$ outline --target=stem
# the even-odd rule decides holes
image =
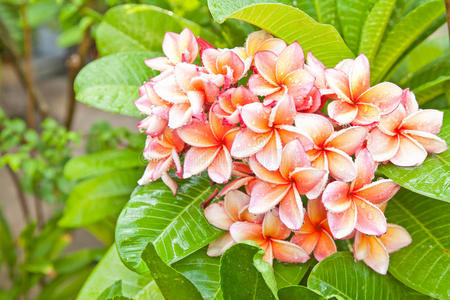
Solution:
[[[34,198],[34,203],[36,215],[37,223],[39,229],[43,229],[42,228],[44,224],[44,215],[41,200],[39,200],[35,195]]]
[[[15,44],[12,40],[10,36],[9,32],[6,26],[0,18],[0,43],[1,43],[11,59],[14,69],[21,83],[24,88],[32,93],[34,98],[36,101],[36,107],[40,114],[43,118],[47,117],[48,111],[48,106],[40,92],[32,82],[29,82],[27,76],[25,75],[25,71],[20,58],[19,52]]]
[[[446,10],[447,22],[449,38],[450,40],[450,0],[446,0],[445,2],[446,6]]]
[[[202,208],[205,209],[218,193],[219,192],[218,189],[215,189],[210,195],[201,205]]]
[[[84,33],[83,38],[77,49],[77,53],[70,56],[66,63],[69,69],[69,97],[68,108],[66,114],[66,121],[65,125],[68,130],[70,130],[72,123],[76,102],[74,88],[74,82],[77,75],[81,69],[85,64],[87,54],[92,44],[92,40],[90,34],[90,27],[88,27]]]
[[[24,219],[28,224],[30,221],[30,216],[28,207],[26,202],[26,198],[24,193],[21,188],[19,180],[17,176],[14,172],[10,167],[8,164],[6,167],[12,179],[19,199],[19,203],[23,214]]]
[[[24,0],[21,5],[21,14],[23,23],[24,31],[24,47],[25,69],[26,70],[25,74],[27,81],[31,85],[33,85],[33,78],[32,55],[32,42],[31,29],[27,17],[27,5]],[[35,128],[35,99],[31,91],[27,88],[27,124],[29,128]]]

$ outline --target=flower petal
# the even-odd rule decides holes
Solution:
[[[271,137],[264,147],[264,148],[257,152],[255,156],[258,161],[261,165],[269,170],[273,171],[278,169],[280,165],[281,161],[282,153],[282,147],[281,140],[277,131],[275,130]]]
[[[351,123],[354,125],[370,125],[375,123],[379,121],[380,117],[379,109],[374,105],[373,104],[361,103],[357,103],[356,105],[358,109],[358,112],[353,122]]]
[[[381,242],[375,237],[369,238],[369,252],[367,256],[363,261],[371,268],[378,273],[385,275],[387,272],[389,264],[389,256],[387,251]]]
[[[294,244],[287,241],[278,240],[274,239],[271,239],[272,249],[274,257],[279,260],[283,262],[292,263],[303,263],[309,260],[309,255],[299,246]]]
[[[397,153],[399,149],[399,136],[395,135],[395,136],[388,135],[384,133],[378,128],[375,128],[369,133],[367,143],[367,147],[373,157],[374,160],[378,162],[382,162],[390,160]]]
[[[289,236],[291,232],[288,227],[287,228],[280,219],[280,217],[277,209],[272,209],[266,213],[264,217],[264,219],[262,225],[263,234],[266,238],[271,237],[278,239],[285,239]]]
[[[421,144],[427,152],[432,153],[441,153],[447,150],[447,146],[446,141],[435,135],[427,132],[421,131],[408,130],[404,130],[403,133],[406,134],[413,139]]]
[[[233,180],[223,187],[223,188],[219,193],[217,196],[220,197],[224,195],[230,191],[239,189],[240,187],[245,186],[255,179],[254,177],[250,176],[248,177],[243,177]]]
[[[213,161],[221,149],[221,147],[209,147],[207,148],[191,147],[186,153],[184,160],[184,167],[183,178],[188,178],[201,172],[207,168]]]
[[[229,217],[235,221],[239,221],[239,215],[242,209],[248,205],[250,201],[250,197],[246,194],[238,190],[232,190],[227,193],[224,198],[224,208]]]
[[[257,178],[258,178],[269,183],[278,184],[285,184],[289,182],[281,175],[279,171],[272,171],[268,170],[261,165],[256,159],[253,155],[249,159],[249,163],[250,167],[255,174]]]
[[[336,239],[341,239],[346,237],[352,233],[355,228],[357,216],[356,205],[352,202],[349,208],[343,212],[337,213],[333,213],[328,210],[327,217],[331,232]]]
[[[232,237],[235,242],[252,241],[256,242],[259,245],[264,243],[265,239],[262,233],[262,225],[248,222],[235,222],[230,226],[229,231]]]
[[[217,58],[216,64],[218,73],[225,75],[232,75],[233,82],[237,82],[244,75],[245,69],[245,64],[237,54],[230,50],[226,50],[219,54]]]
[[[314,256],[319,262],[329,256],[337,252],[337,249],[334,241],[332,237],[325,230],[321,230],[319,239],[314,250]]]
[[[280,88],[280,87],[271,83],[258,74],[254,74],[249,78],[248,85],[249,89],[254,93],[261,96],[266,96],[274,93],[281,89]]]
[[[192,146],[199,147],[209,147],[217,145],[218,143],[210,128],[209,124],[204,122],[199,121],[194,119],[190,124],[177,129],[177,132],[180,138],[186,143]]]
[[[316,195],[310,195],[310,192],[314,189],[319,185],[322,184],[324,178],[327,178],[328,173],[327,171],[309,167],[301,167],[295,169],[291,174],[291,178],[295,181],[295,185],[297,190],[301,195],[306,194],[308,198],[314,198],[319,197],[320,193]]]
[[[253,131],[259,133],[264,133],[270,131],[269,123],[269,119],[271,110],[263,105],[263,104],[259,102],[254,102],[256,103],[251,103],[246,105],[242,107],[241,112],[241,116],[242,120],[247,127]]]
[[[202,51],[201,56],[201,60],[204,66],[208,71],[210,73],[214,74],[218,74],[218,72],[216,62],[218,57],[220,53],[217,49],[211,48],[207,48]]]
[[[355,227],[360,232],[370,235],[380,235],[385,233],[387,229],[386,219],[383,213],[379,208],[367,201],[354,197],[353,200],[356,206],[357,210],[357,221]]]
[[[235,243],[231,236],[229,232],[227,232],[220,237],[212,242],[210,242],[207,251],[207,255],[213,257],[220,256],[229,248]]]
[[[394,111],[386,115],[380,117],[380,121],[378,125],[378,128],[384,133],[389,135],[393,135],[397,134],[397,130],[402,122],[406,115],[406,113],[405,109],[403,105],[399,105]]]
[[[272,126],[273,124],[280,125],[280,124],[291,125],[293,124],[296,113],[295,105],[293,99],[289,95],[285,93],[277,102],[275,106],[272,110],[269,119],[269,126]]]
[[[345,128],[340,130],[336,132],[331,136],[329,138],[326,143],[327,147],[335,148],[343,151],[349,155],[353,155],[359,149],[360,149],[366,138],[369,130],[365,127],[359,126],[352,126],[354,127]]]
[[[357,172],[356,166],[354,164],[351,157],[344,152],[338,149],[332,148],[327,148],[326,155],[327,155],[328,167],[331,176],[338,180],[346,182],[352,181],[356,178]]]
[[[259,181],[255,183],[252,189],[249,207],[249,212],[256,214],[264,213],[268,211],[277,205],[284,197],[288,192],[291,187],[291,184],[278,185],[270,184],[263,181]]]
[[[255,66],[258,71],[258,72],[265,80],[274,85],[278,85],[276,77],[276,64],[277,58],[276,54],[270,51],[260,51],[255,54]]]
[[[360,54],[354,61],[349,78],[349,84],[351,92],[352,98],[356,99],[364,92],[370,87],[370,69],[369,62],[367,58],[364,54]]]
[[[286,125],[277,125],[276,128],[280,136],[282,143],[285,145],[295,139],[299,140],[303,147],[305,151],[309,150],[313,148],[314,144],[311,138],[309,137],[299,129],[294,126]]]
[[[286,75],[297,69],[303,68],[304,64],[304,54],[302,49],[298,42],[293,42],[280,53],[277,60],[276,67],[276,78],[278,82],[281,82]]]
[[[175,75],[172,75],[157,82],[153,86],[154,90],[157,95],[163,99],[171,103],[182,103],[188,101],[187,94],[181,89],[176,80]]]
[[[305,152],[301,144],[298,140],[294,140],[285,145],[283,149],[281,162],[279,170],[281,174],[284,178],[289,178],[291,172],[295,170],[295,168],[300,167],[309,167],[310,165],[309,157]]]
[[[355,164],[357,168],[357,175],[356,179],[352,183],[352,190],[356,190],[369,183],[373,180],[376,169],[376,165],[369,151],[365,148],[360,151],[357,155],[355,160]]]
[[[400,103],[403,92],[401,88],[394,84],[389,82],[382,82],[370,88],[358,97],[357,102],[362,103],[372,104],[378,107],[381,114],[386,114],[392,112]]]
[[[308,200],[307,207],[307,214],[312,223],[312,224],[317,225],[321,223],[325,218],[326,220],[326,211],[321,199],[322,198],[315,198],[317,199],[312,199]]]
[[[223,140],[224,136],[231,130],[235,128],[235,126],[227,125],[229,124],[224,124],[224,120],[221,118],[216,114],[211,109],[209,113],[209,124],[214,137],[217,141]]]
[[[318,114],[304,113],[297,113],[295,120],[295,126],[308,135],[314,142],[320,148],[325,142],[332,134],[334,131],[333,126],[329,120],[325,117]]]
[[[243,158],[251,156],[259,151],[267,144],[271,137],[273,132],[271,131],[264,133],[257,133],[247,128],[242,128],[237,134],[232,145],[231,150],[231,156],[238,158]]]
[[[369,241],[370,237],[357,231],[354,238],[353,251],[355,259],[356,260],[362,260],[366,258],[369,254],[370,249],[369,248],[370,246]]]
[[[390,159],[392,163],[398,166],[417,166],[423,163],[427,155],[427,153],[423,146],[413,139],[406,135],[399,134],[399,148],[395,156]]]
[[[320,237],[320,232],[318,231],[314,231],[310,233],[300,233],[296,232],[289,242],[291,242],[299,246],[303,249],[309,254],[314,250]]]
[[[206,207],[204,211],[204,214],[206,218],[210,224],[216,227],[224,230],[228,230],[231,224],[233,224],[234,220],[226,213],[223,203],[223,201],[220,201],[213,203]]]
[[[289,229],[296,230],[300,229],[303,223],[304,215],[304,211],[302,201],[299,195],[296,188],[291,188],[289,191],[281,201],[279,205],[279,211],[281,220]],[[282,237],[275,237],[278,238]]]
[[[387,223],[387,232],[379,237],[380,241],[382,242],[388,252],[391,253],[396,251],[409,245],[412,241],[411,237],[404,227],[394,224]]]
[[[351,94],[349,84],[349,79],[347,75],[343,72],[339,70],[335,69],[327,69],[325,72],[327,83],[330,89],[331,89],[336,93],[339,98],[345,101],[350,102],[351,102]]]
[[[307,70],[303,69],[299,69],[290,73],[284,78],[283,83],[288,89],[288,93],[294,100],[297,106],[301,107],[301,104],[310,93],[314,85],[315,78]]]
[[[411,114],[404,119],[401,128],[403,129],[412,130],[425,131],[433,134],[437,134],[440,130],[442,126],[443,118],[443,112],[438,110],[428,109],[420,110]]]
[[[349,195],[349,186],[347,183],[339,181],[335,181],[328,184],[325,189],[322,195],[322,201],[326,209],[332,212],[337,213],[342,212],[348,209],[351,205],[351,199]]]
[[[192,110],[189,104],[187,103],[177,103],[179,104],[175,104],[170,108],[169,115],[169,122],[168,124],[170,128],[175,129],[179,128],[185,125],[192,120]]]
[[[389,200],[397,193],[400,188],[400,186],[391,180],[387,179],[380,179],[380,180],[370,183],[355,191],[353,191],[353,194],[372,203],[377,205],[385,202]]]
[[[346,102],[338,100],[337,100],[330,102],[327,108],[329,116],[338,123],[341,124],[348,124],[352,122],[356,118],[358,111],[358,109],[356,105],[350,104]]]
[[[232,167],[232,159],[230,154],[227,148],[223,144],[221,151],[220,150],[208,168],[208,175],[211,179],[213,181],[220,184],[226,183],[231,177]]]

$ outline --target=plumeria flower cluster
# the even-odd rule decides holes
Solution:
[[[148,135],[144,155],[149,164],[138,184],[145,184],[161,178],[176,195],[177,184],[168,173],[173,168],[179,177],[188,178],[205,171],[214,183],[225,185],[218,195],[220,199],[208,205],[203,213],[212,225],[225,231],[224,235],[209,245],[208,255],[219,256],[234,243],[252,240],[265,250],[264,260],[272,264],[273,258],[290,263],[304,263],[312,255],[320,261],[337,251],[335,240],[354,238],[354,256],[381,274],[387,273],[390,253],[408,245],[412,239],[403,227],[387,223],[383,212],[386,204],[401,188],[390,179],[374,179],[378,163],[390,162],[399,166],[419,166],[429,153],[438,153],[447,150],[447,144],[436,135],[441,128],[443,116],[440,111],[419,109],[413,93],[387,81],[370,87],[369,62],[363,53],[355,59],[345,59],[332,69],[327,68],[309,52],[306,57],[297,41],[289,45],[263,31],[250,33],[244,46],[231,49],[217,49],[185,28],[180,34],[167,32],[163,41],[163,51],[166,56],[145,60],[146,65],[161,72],[140,87],[140,98],[135,101],[137,108],[147,116],[137,127]]]

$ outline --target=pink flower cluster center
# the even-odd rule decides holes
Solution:
[[[336,251],[335,239],[354,239],[354,258],[362,260],[377,272],[386,274],[390,253],[408,245],[412,239],[403,227],[387,223],[383,212],[386,205],[400,187],[389,179],[373,179],[378,163],[390,162],[400,166],[416,166],[421,164],[429,153],[440,153],[448,147],[437,135],[442,125],[442,112],[419,109],[413,93],[389,82],[383,82],[371,87],[368,59],[362,54],[355,59],[345,59],[333,68],[327,68],[309,52],[306,59],[300,45],[296,42],[289,45],[263,31],[250,33],[244,46],[231,49],[217,49],[185,28],[180,34],[169,32],[164,36],[163,49],[165,56],[145,60],[147,66],[161,73],[139,87],[140,97],[134,104],[147,117],[137,126],[148,135],[144,152],[148,165],[138,184],[146,184],[160,178],[176,193],[177,184],[167,172],[174,167],[178,176],[187,178],[205,171],[213,182],[226,185],[219,195],[225,198],[207,206],[204,214],[211,224],[227,232],[209,245],[208,255],[220,255],[235,242],[253,240],[265,250],[265,260],[272,264],[273,258],[286,262],[299,263],[307,261],[312,253],[319,262]]]

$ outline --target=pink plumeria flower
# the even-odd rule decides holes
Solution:
[[[161,71],[161,72],[165,71],[170,70],[178,63],[182,62],[189,63],[193,63],[198,55],[198,45],[195,36],[189,28],[185,28],[180,34],[178,34],[171,32],[166,32],[163,40],[162,47],[164,53],[167,57],[159,57],[145,60],[146,65],[155,70]]]
[[[219,75],[223,77],[224,83],[224,87],[227,88],[232,84],[235,83],[244,76],[248,72],[246,66],[244,62],[236,53],[231,50],[227,49],[220,49],[208,48],[203,51],[201,56],[202,62],[207,71],[211,74]]]
[[[439,153],[444,152],[447,148],[446,142],[436,135],[441,129],[443,118],[443,112],[437,110],[429,109],[419,110],[414,96],[412,92],[407,92],[405,101],[391,113],[382,117],[378,126],[371,131],[368,138],[367,147],[373,156],[375,160],[380,162],[389,161],[398,166],[417,166],[423,163],[428,153]]]
[[[327,69],[325,73],[328,87],[334,91],[337,96],[337,100],[331,102],[328,106],[328,115],[339,124],[368,125],[373,124],[379,121],[380,115],[384,115],[393,111],[401,101],[402,89],[393,83],[385,82],[380,83],[370,88],[370,71],[368,59],[364,54],[360,54],[355,60],[347,60],[335,69]]]
[[[291,232],[280,220],[277,209],[275,208],[266,213],[262,224],[258,224],[247,222],[237,222],[232,224],[229,229],[232,238],[235,242],[252,241],[256,242],[265,252],[263,259],[264,260],[272,265],[273,261],[273,257],[283,262],[294,263],[303,263],[309,260],[309,256],[302,248],[295,244],[284,240],[288,238]]]
[[[220,197],[224,195],[228,192],[232,190],[236,190],[244,187],[247,194],[251,194],[252,189],[257,180],[255,176],[248,165],[248,164],[242,162],[238,162],[234,161],[233,164],[232,175],[239,177],[235,179],[228,182],[218,194],[217,196]]]
[[[232,170],[232,159],[229,150],[236,133],[237,129],[223,124],[222,120],[210,110],[209,117],[209,122],[204,122],[194,119],[191,124],[178,129],[177,133],[184,142],[192,146],[186,153],[184,161],[184,170],[183,177],[188,178],[203,171],[208,168],[208,175],[214,182],[221,183],[225,183],[230,179]]]
[[[292,125],[296,114],[295,107],[293,100],[288,94],[285,94],[272,109],[259,102],[248,104],[241,108],[241,115],[242,121],[246,127],[240,129],[232,146],[231,151],[232,156],[238,158],[245,158],[256,154],[256,159],[266,168],[270,170],[277,170],[280,165],[281,159],[281,154],[283,145],[294,139],[300,139],[305,149],[311,149],[313,144],[310,138],[305,135]]]
[[[330,175],[337,180],[344,181],[351,181],[355,179],[356,175],[356,167],[353,162],[351,157],[363,144],[366,138],[368,132],[367,128],[359,126],[345,128],[335,132],[332,123],[325,117],[318,114],[297,113],[295,121],[296,127],[309,136],[314,142],[314,147],[307,152],[312,162],[312,166],[321,169],[329,171]]]
[[[354,229],[366,234],[373,235],[378,235],[386,233],[386,219],[383,213],[377,206],[387,201],[393,197],[400,188],[400,187],[391,180],[387,179],[381,179],[371,183],[376,169],[376,165],[367,149],[363,149],[358,154],[356,158],[357,174],[356,179],[349,184],[341,181],[335,181],[328,184],[322,195],[322,200],[325,207],[328,211],[327,216],[330,229],[334,237],[338,239],[344,238],[352,233]]]
[[[316,260],[320,261],[338,251],[331,234],[327,220],[326,211],[322,203],[320,198],[308,200],[307,209],[307,213],[305,214],[303,226],[294,234],[290,241],[298,245],[308,253],[311,254],[313,251]]]
[[[303,50],[296,41],[286,48],[278,55],[270,51],[260,51],[255,54],[255,64],[258,74],[254,74],[249,78],[248,86],[252,92],[260,96],[265,96],[265,104],[270,103],[279,99],[286,93],[290,95],[296,102],[300,101],[308,95],[314,84],[314,76],[304,69],[304,57]]]
[[[225,194],[224,200],[215,202],[205,208],[204,213],[206,218],[210,224],[220,229],[228,231],[231,225],[236,222],[249,222],[259,224],[263,222],[264,214],[256,215],[249,213],[248,206],[250,199],[248,195],[240,191],[233,190]],[[210,243],[207,251],[207,255],[212,256],[219,256],[235,243],[232,238],[229,232],[227,232],[216,240]]]
[[[359,232],[356,233],[354,241],[354,256],[356,260],[362,260],[371,268],[375,271],[383,275],[387,273],[389,262],[389,254],[407,246],[413,241],[407,231],[402,227],[398,225],[388,223],[386,233],[380,236],[371,236],[363,234]]]
[[[193,117],[203,118],[203,107],[205,102],[211,103],[216,99],[219,94],[219,90],[220,80],[204,72],[198,67],[194,65],[185,63],[179,63],[174,67],[174,71],[155,83],[153,87],[156,94],[171,105],[169,113],[169,127],[175,129],[183,126],[190,122]]]
[[[318,197],[322,191],[326,183],[328,176],[327,171],[314,168],[311,168],[309,159],[302,146],[298,140],[293,140],[284,147],[282,154],[282,160],[279,170],[275,171],[270,171],[265,168],[252,156],[249,160],[249,164],[259,181],[253,185],[251,192],[251,198],[249,207],[249,211],[257,214],[266,212],[279,204],[279,211],[282,222],[289,228],[293,230],[298,230],[302,226],[304,213],[302,202],[300,195],[305,195],[311,199]]]
[[[143,155],[145,159],[149,161],[149,162],[142,177],[138,182],[139,185],[143,185],[161,178],[166,185],[171,189],[175,196],[177,189],[177,184],[167,173],[171,167],[175,165],[178,175],[181,176],[182,170],[179,154],[184,148],[184,143],[175,132],[167,128],[166,128],[163,135],[161,135],[157,138],[147,137],[146,144]]]
[[[214,107],[217,115],[221,117],[230,124],[236,124],[240,122],[240,108],[245,105],[250,103],[259,102],[259,98],[248,89],[242,86],[240,86],[236,88],[231,88],[227,90],[220,95],[218,99],[218,105]]]

